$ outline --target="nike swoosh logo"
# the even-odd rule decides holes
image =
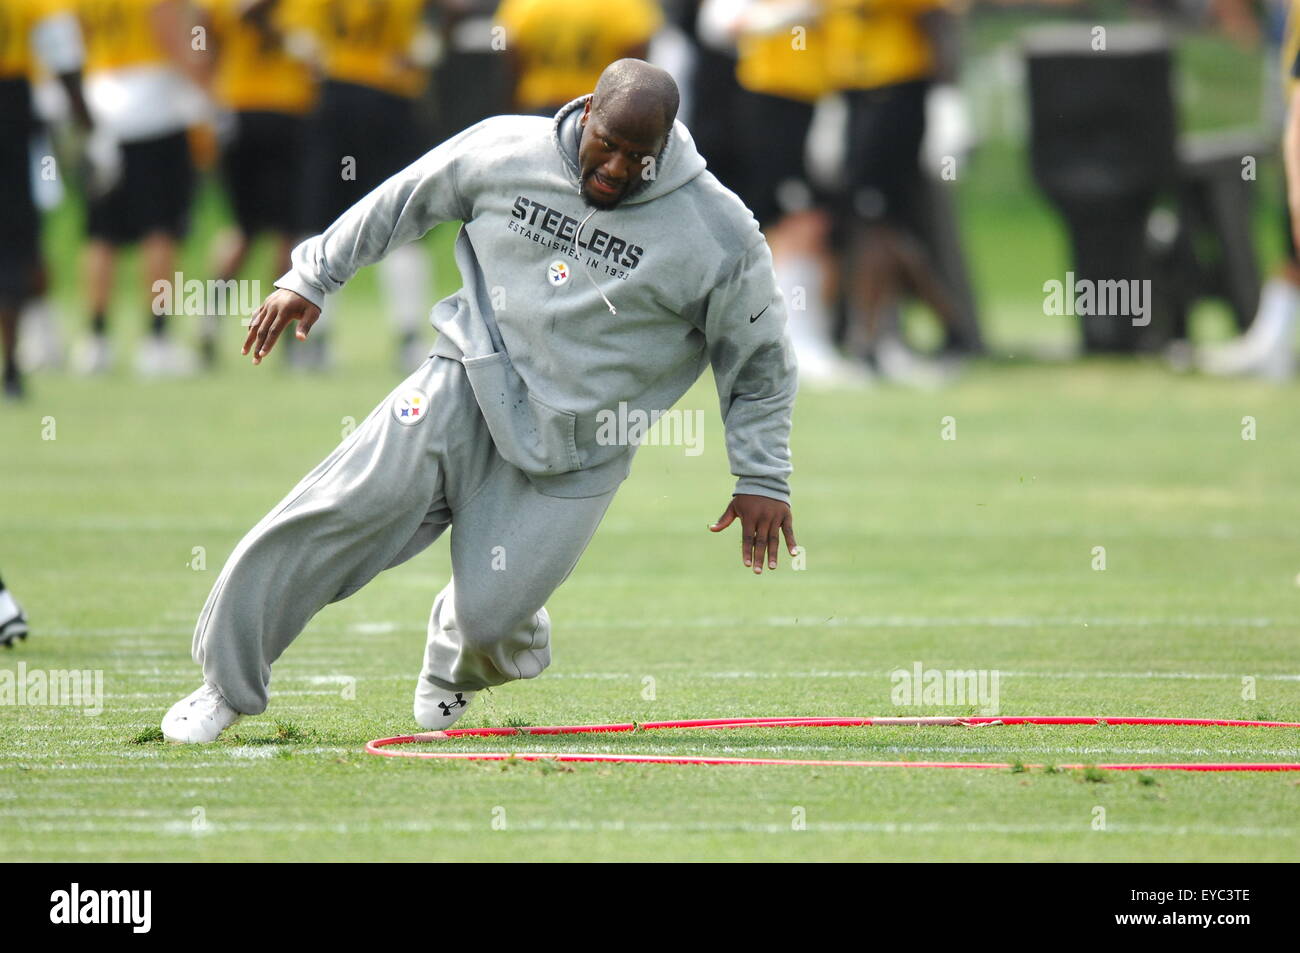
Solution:
[[[757,321],[757,319],[763,315],[770,305],[766,307],[756,315],[751,315],[750,320],[749,318],[751,324]]]

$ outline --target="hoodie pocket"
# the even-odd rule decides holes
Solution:
[[[503,458],[526,473],[544,475],[566,473],[582,468],[576,445],[576,415],[552,406],[532,395],[502,352],[484,356],[464,359],[463,364],[488,428]]]

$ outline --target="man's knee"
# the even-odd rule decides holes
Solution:
[[[511,604],[510,600],[463,596],[457,589],[455,601],[456,627],[460,632],[464,644],[478,652],[489,653],[506,641],[521,642],[538,647],[549,642],[549,619],[544,608],[530,610]]]

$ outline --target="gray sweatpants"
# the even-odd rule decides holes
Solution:
[[[451,526],[452,581],[435,597],[429,622],[423,674],[439,688],[468,692],[541,673],[550,662],[550,619],[542,604],[575,567],[617,490],[579,499],[545,496],[497,452],[460,361],[434,355],[397,388],[347,438],[239,542],[214,585],[197,623],[192,651],[205,676],[237,711],[257,715],[267,708],[270,667],[320,609],[359,590],[377,574],[418,554]]]

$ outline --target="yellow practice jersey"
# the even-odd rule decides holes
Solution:
[[[130,67],[167,63],[167,55],[159,39],[155,19],[159,0],[75,0],[74,8],[78,15],[85,45],[85,70],[87,74]]]
[[[42,18],[67,11],[67,3],[62,0],[0,0],[0,80],[29,77],[38,68],[32,50],[31,33]]]
[[[519,73],[516,99],[519,107],[529,111],[562,104],[592,91],[604,67],[645,43],[658,31],[664,18],[656,0],[504,0],[497,12],[496,23],[504,28],[505,48],[513,51]]]
[[[428,79],[427,69],[416,65],[411,58],[413,46],[422,30],[425,0],[296,0],[302,4],[304,22],[318,45],[322,70],[326,78],[356,84],[407,97],[419,96]]]
[[[286,53],[285,36],[299,25],[294,18],[293,0],[279,0],[268,10],[265,29],[241,15],[249,6],[250,0],[199,0],[213,31],[217,58],[214,91],[219,102],[230,109],[242,111],[267,111],[300,114],[310,110],[314,100],[314,79],[310,66]]]
[[[830,89],[826,69],[826,47],[820,23],[810,16],[773,31],[761,34],[742,34],[738,39],[737,79],[742,87],[753,92],[810,102],[814,102]]]
[[[836,89],[870,89],[926,78],[933,74],[937,65],[931,40],[923,28],[921,19],[925,14],[949,7],[947,0],[825,0],[826,13],[823,19],[827,52],[826,65],[829,80]]]

